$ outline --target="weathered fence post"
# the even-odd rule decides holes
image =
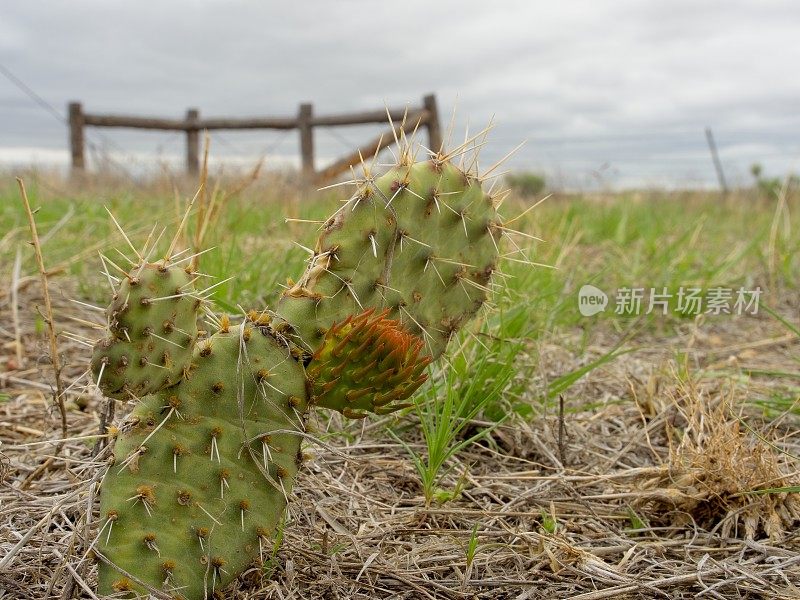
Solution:
[[[72,170],[76,172],[85,170],[84,147],[84,118],[81,102],[70,102],[68,105],[71,157]]]
[[[297,124],[300,134],[301,168],[303,176],[309,181],[313,177],[315,172],[314,165],[313,131],[311,122],[313,115],[313,105],[309,103],[300,104],[297,120]]]
[[[186,113],[187,137],[187,151],[186,155],[187,165],[187,170],[190,175],[195,175],[199,173],[200,138],[199,133],[199,109],[188,109]]]
[[[710,127],[706,127],[705,132],[707,141],[721,190],[723,196],[727,195],[728,189],[722,165],[719,157],[717,148],[712,131]]]
[[[428,114],[426,125],[427,125],[429,144],[429,149],[435,153],[443,149],[443,144],[439,118],[436,97],[434,94],[429,94],[423,97],[423,105]]]

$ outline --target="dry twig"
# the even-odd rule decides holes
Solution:
[[[48,274],[45,268],[40,242],[34,217],[23,181],[20,177],[16,179],[27,215],[38,268],[40,276],[42,289],[45,305],[45,313],[44,317],[48,327],[48,334],[50,350],[50,358],[53,366],[56,391],[55,396],[61,419],[62,438],[67,436],[67,423],[66,410],[61,381],[61,366],[57,343],[53,313],[48,284]]]

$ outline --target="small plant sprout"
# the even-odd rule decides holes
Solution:
[[[490,434],[501,422],[482,428],[470,435],[462,435],[473,420],[487,407],[497,401],[514,374],[513,365],[506,363],[491,381],[484,380],[484,371],[497,366],[492,355],[484,353],[468,368],[465,363],[451,363],[450,367],[443,375],[444,380],[440,383],[434,380],[415,403],[415,412],[419,420],[425,444],[425,454],[419,454],[409,444],[392,434],[407,450],[420,478],[425,500],[428,505],[435,499],[441,483],[452,467],[447,466],[460,451]],[[453,498],[452,490],[449,495],[439,495],[444,499]],[[468,369],[470,377],[465,377]]]
[[[473,527],[465,549],[465,560],[466,560],[464,576],[464,585],[466,586],[471,577],[474,561],[479,549],[478,524],[477,522]]]
[[[557,533],[558,529],[558,523],[554,507],[551,502],[550,511],[543,509],[541,511],[541,524],[542,530],[548,534],[553,535]]]

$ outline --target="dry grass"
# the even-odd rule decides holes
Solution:
[[[225,596],[232,599],[496,598],[520,600],[540,598],[800,598],[800,508],[797,494],[764,490],[799,485],[800,443],[796,401],[768,414],[754,409],[756,400],[797,395],[782,377],[796,372],[800,342],[776,321],[766,317],[686,322],[674,327],[641,327],[631,341],[638,349],[592,371],[566,392],[563,413],[541,400],[548,383],[615,348],[625,325],[612,318],[595,326],[590,335],[551,307],[554,327],[529,343],[516,359],[527,402],[539,412],[537,418],[508,420],[483,441],[456,455],[446,482],[452,489],[463,472],[462,493],[447,503],[428,505],[407,450],[385,431],[392,425],[415,450],[424,449],[413,414],[354,424],[320,414],[317,427],[325,446],[308,443],[314,457],[298,477],[281,541],[270,560],[246,573]],[[35,308],[43,302],[36,279],[2,258],[26,239],[19,228],[0,237],[0,266],[7,262],[10,281],[0,285],[0,600],[93,599],[97,568],[88,557],[100,525],[97,493],[111,450],[101,433],[108,422],[121,423],[130,407],[105,400],[85,378],[90,353],[84,338],[98,337],[87,325],[98,314],[66,299],[96,292],[96,280],[86,283],[88,267],[69,277],[70,269],[95,259],[97,246],[51,247],[52,303],[59,331],[68,328],[74,335],[59,337],[68,436],[62,438],[45,327]],[[623,283],[648,252],[650,238],[639,239],[612,216],[596,222],[595,241],[581,241],[593,233],[565,228],[533,232],[561,242],[548,259],[576,279],[602,271],[613,260],[607,284]],[[299,223],[282,224],[282,215],[314,217],[288,181],[268,183],[289,197],[277,217],[223,241],[251,256],[262,253],[282,262]],[[110,197],[138,187],[137,194],[171,198],[190,185],[166,175],[154,183],[90,180],[79,186],[39,176],[39,190],[53,198]],[[778,274],[797,268],[776,249],[782,239],[791,258],[791,235],[771,236],[766,269],[780,291],[769,300],[782,315],[796,312],[796,281]],[[643,259],[644,270],[662,269],[662,276],[697,277],[693,264],[720,257],[708,257],[699,225],[689,222],[690,239],[700,244],[663,259]],[[763,262],[757,250],[741,256],[732,251],[728,261],[733,281]],[[92,220],[79,234],[108,247]],[[709,238],[728,259],[728,238]],[[208,186],[209,202],[225,199],[218,186]],[[558,280],[547,290],[564,295],[569,288]],[[251,292],[271,283],[256,273]],[[62,221],[54,209],[48,240]],[[168,216],[179,221],[182,205],[178,200]],[[569,204],[555,206],[556,213],[569,212]],[[475,421],[465,435],[485,425]],[[746,373],[781,373],[780,378]],[[659,252],[669,240],[656,239]]]
[[[669,441],[669,470],[644,482],[636,506],[647,506],[648,512],[660,514],[659,522],[678,527],[697,526],[727,538],[744,538],[750,540],[765,536],[773,542],[784,538],[800,519],[800,502],[796,494],[763,493],[764,490],[797,486],[800,480],[791,470],[792,462],[764,437],[747,428],[743,421],[734,414],[735,389],[726,394],[710,396],[690,382],[680,384],[673,402],[673,425],[668,422],[666,430]]]
[[[460,497],[448,503],[426,507],[415,472],[403,447],[388,440],[380,424],[348,424],[347,435],[328,439],[336,453],[319,448],[299,478],[280,547],[263,568],[248,571],[226,597],[238,599],[273,598],[579,598],[797,598],[800,593],[800,538],[796,531],[798,512],[795,494],[749,495],[742,492],[796,483],[800,441],[782,419],[761,424],[750,418],[759,435],[740,425],[737,406],[749,389],[728,379],[697,379],[668,366],[669,355],[654,344],[640,355],[629,355],[588,375],[566,398],[599,403],[593,411],[565,412],[562,444],[558,415],[507,424],[494,432],[489,442],[460,453],[454,474],[469,466],[466,485]],[[97,493],[109,450],[94,443],[107,403],[90,387],[75,386],[67,392],[69,436],[58,456],[53,452],[61,442],[58,415],[54,408],[44,337],[30,311],[22,311],[19,327],[27,363],[14,370],[13,332],[3,329],[5,374],[0,375],[0,431],[3,480],[0,499],[0,599],[92,598],[96,567],[84,558],[98,530]],[[749,330],[719,331],[704,340],[691,333],[695,363],[712,365],[720,347],[777,333],[762,330],[763,323]],[[563,345],[536,348],[544,358],[531,385],[577,360]],[[87,368],[88,350],[78,342],[62,343],[65,382],[70,382]],[[66,292],[54,292],[54,309],[60,318],[87,319],[84,308],[65,301]],[[36,285],[19,292],[25,306],[40,302]],[[661,346],[686,344],[688,338],[661,340]],[[772,359],[780,362],[788,342],[779,345]],[[473,531],[477,544],[471,561],[468,550]],[[9,323],[10,312],[4,303],[0,322]]]

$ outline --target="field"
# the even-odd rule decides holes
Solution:
[[[300,474],[278,543],[268,551],[262,568],[247,572],[225,598],[577,598],[799,598],[800,590],[800,264],[797,197],[769,197],[746,190],[723,199],[714,193],[652,191],[599,196],[507,197],[501,210],[513,227],[490,309],[449,347],[448,360],[436,366],[413,406],[395,415],[353,423],[320,411],[315,418],[316,439],[306,444],[312,457]],[[35,172],[25,175],[48,271],[62,368],[67,431],[64,439],[55,402],[42,294],[25,214],[13,177],[3,177],[0,198],[0,599],[92,598],[97,569],[85,555],[100,527],[96,490],[109,454],[101,423],[121,419],[130,407],[109,405],[87,378],[90,348],[109,292],[98,251],[116,262],[127,245],[106,212],[107,206],[139,248],[156,222],[174,232],[196,183],[170,180],[136,183],[93,179],[80,186]],[[217,309],[233,313],[274,303],[286,278],[300,275],[319,220],[334,211],[346,190],[304,191],[285,178],[269,175],[255,181],[211,178],[205,200],[213,217],[203,239],[202,271],[226,281],[214,290]],[[678,311],[679,289],[700,288],[706,301],[719,289],[733,290],[728,313]],[[587,317],[579,312],[578,291],[587,283],[609,294],[606,310]],[[639,314],[615,314],[622,287],[647,289]],[[762,291],[756,315],[735,305],[738,289]],[[649,289],[673,295],[647,314]]]

